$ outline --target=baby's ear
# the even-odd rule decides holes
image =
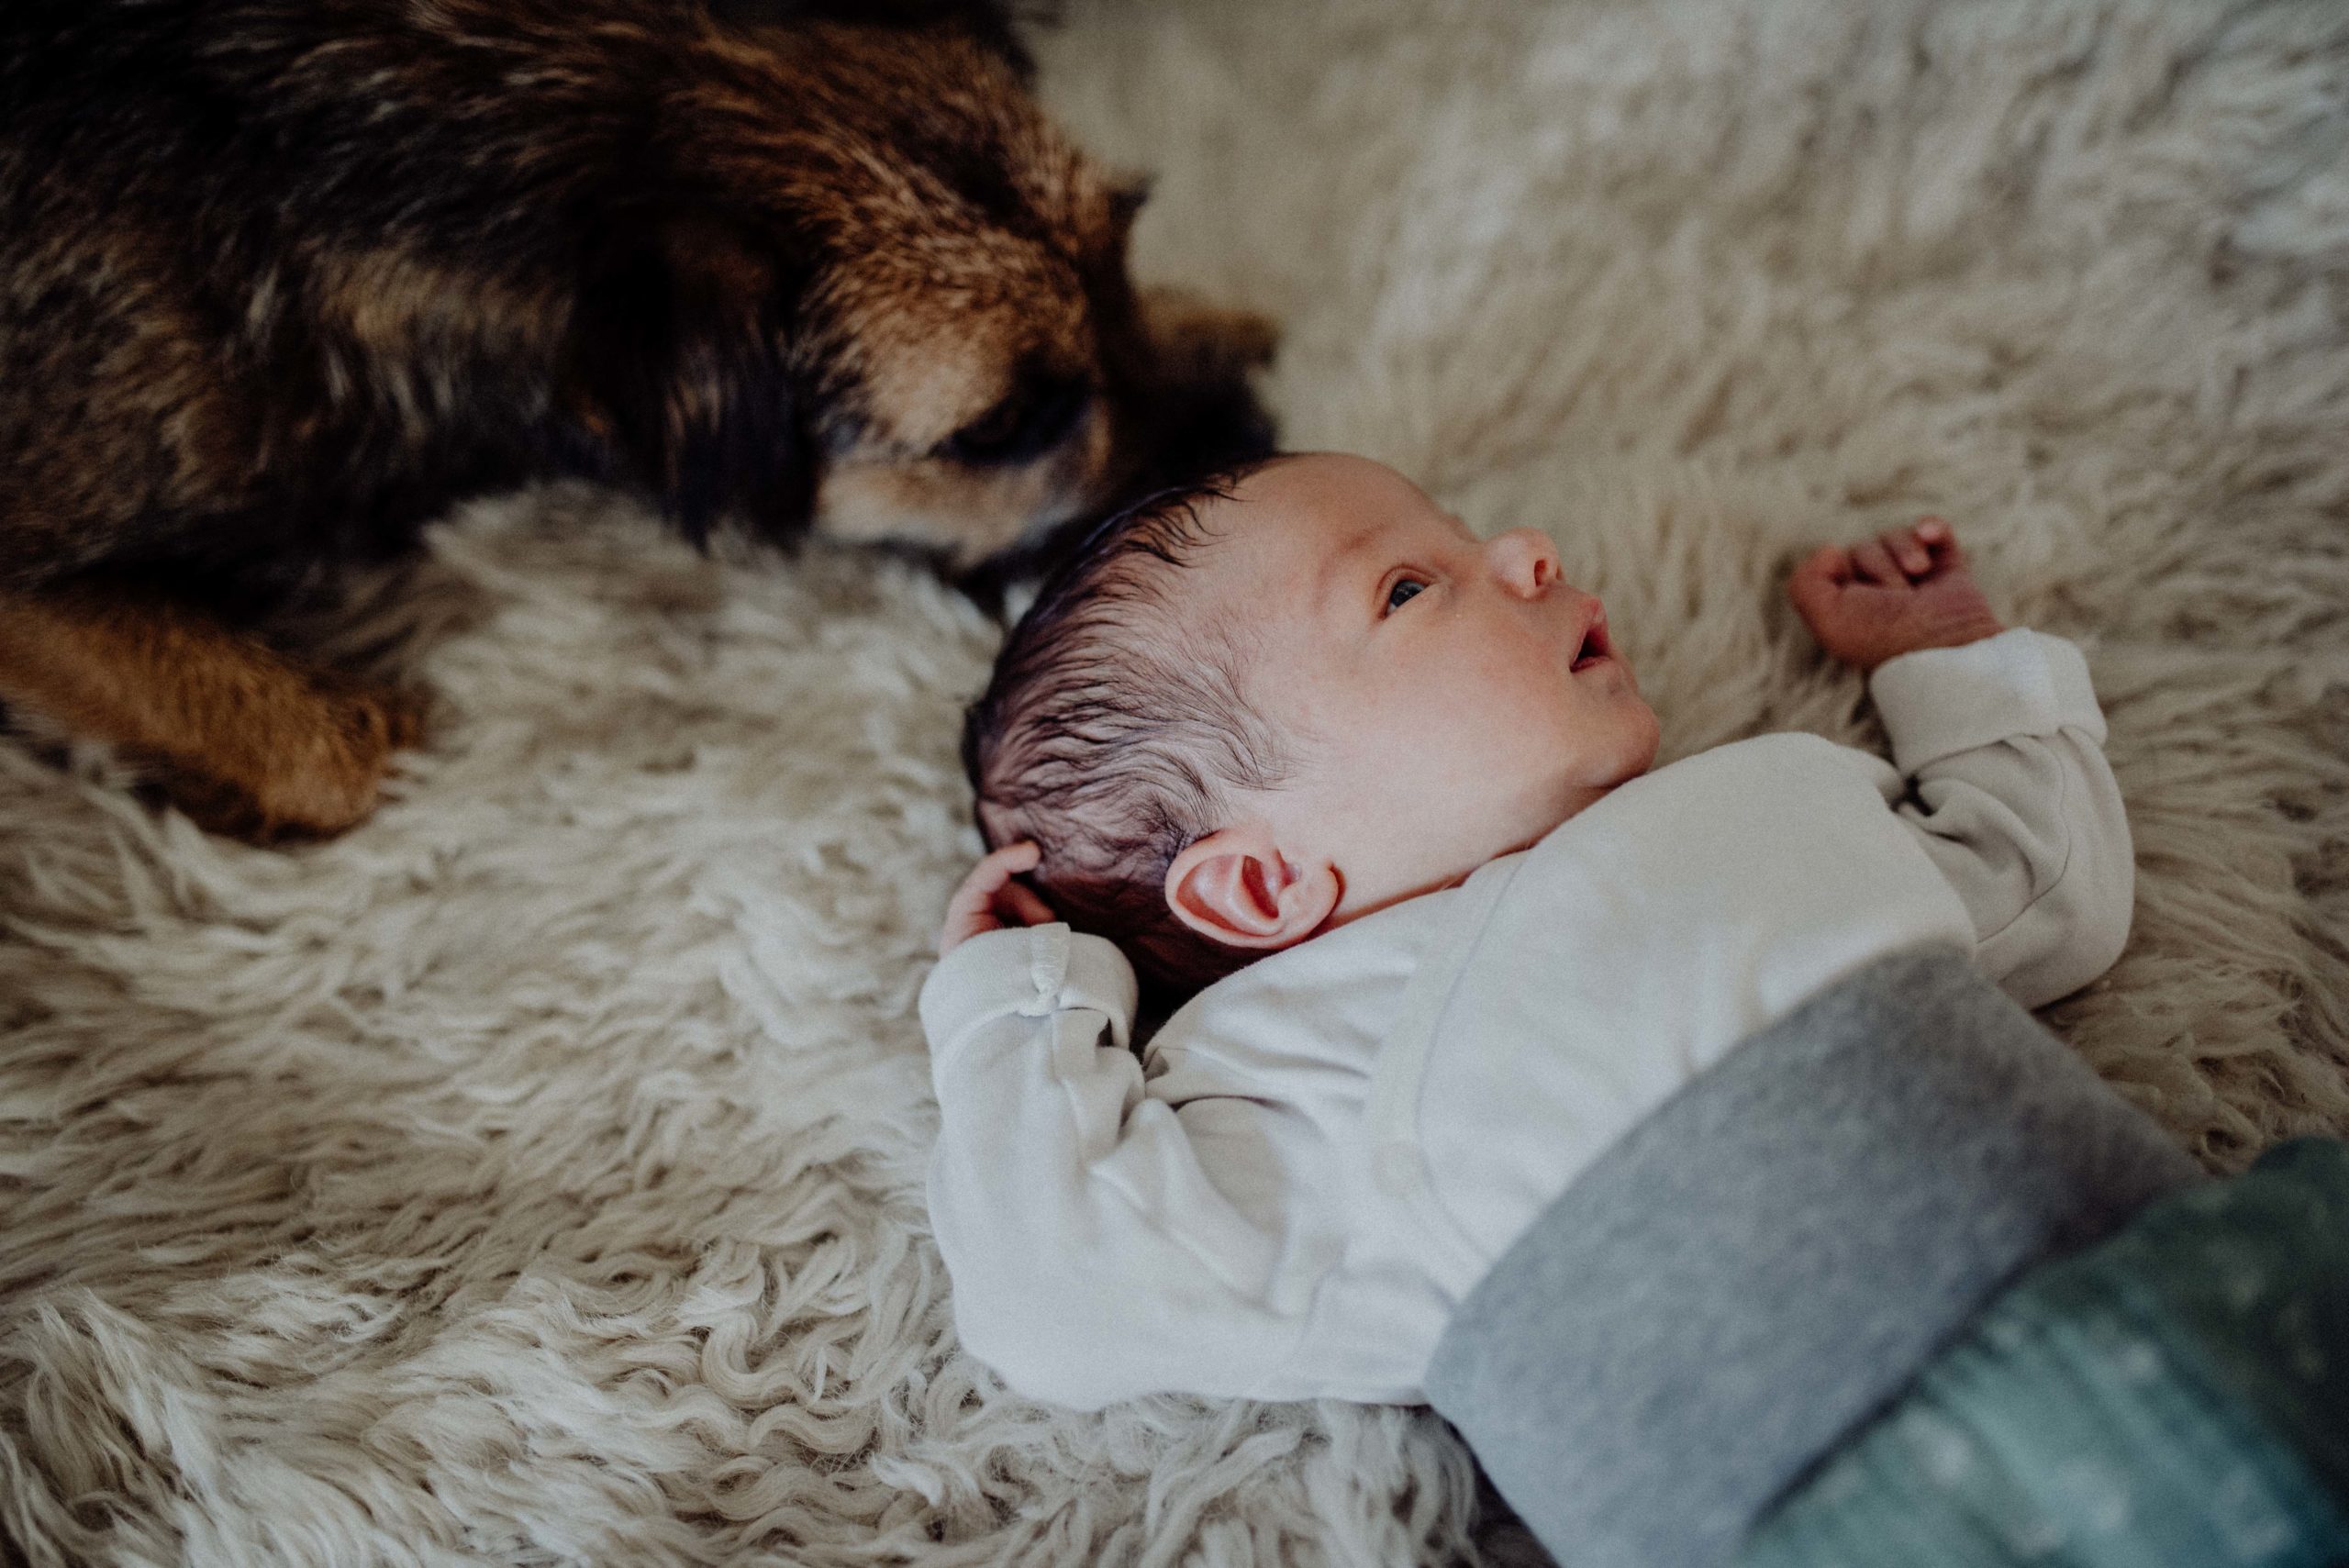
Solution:
[[[1175,857],[1165,876],[1165,895],[1172,913],[1188,928],[1226,946],[1268,951],[1287,947],[1315,933],[1337,906],[1342,887],[1334,867],[1325,862],[1299,863],[1282,855],[1266,824],[1252,823],[1221,829],[1192,843]]]

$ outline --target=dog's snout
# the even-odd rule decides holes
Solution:
[[[1153,488],[1270,455],[1275,445],[1275,423],[1241,372],[1230,371],[1159,390],[1135,482],[1136,488]]]
[[[1201,469],[1255,460],[1270,455],[1276,439],[1273,419],[1243,376],[1234,372],[1195,388],[1189,416],[1182,427],[1181,439],[1191,445],[1187,466]]]
[[[1137,492],[1188,480],[1201,473],[1270,455],[1275,441],[1275,422],[1251,386],[1251,372],[1270,361],[1277,337],[1274,323],[1251,312],[1217,306],[1178,289],[1160,288],[1144,291],[1138,299],[1138,332],[1119,344],[1125,354],[1112,364],[1125,391],[1121,407],[1124,462],[1121,488]]]

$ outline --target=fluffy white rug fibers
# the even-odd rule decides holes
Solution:
[[[1408,1562],[1511,1555],[1522,1543],[1479,1519],[1471,1468],[1440,1425],[1405,1411],[1153,1401],[1089,1418],[1025,1406],[956,1351],[918,1188],[932,1119],[912,1002],[944,895],[973,852],[952,740],[996,639],[985,619],[914,571],[845,554],[700,560],[608,498],[562,490],[475,507],[438,532],[430,562],[353,615],[343,634],[430,688],[437,726],[380,817],[338,843],[273,853],[208,840],[111,788],[105,762],[0,748],[0,1532],[31,1563]],[[1609,603],[1678,753],[1767,726],[1868,738],[1858,683],[1816,659],[1775,593],[1793,548],[1941,511],[1958,522],[2003,608],[2089,645],[2141,851],[2137,935],[2110,979],[2052,1014],[2091,1061],[2218,1169],[2292,1131],[2349,1131],[2349,20],[2339,5],[1670,3],[1153,6],[1078,5],[1043,48],[1050,96],[1090,146],[1161,176],[1138,240],[1141,271],[1280,316],[1288,338],[1270,384],[1293,444],[1361,449],[1409,470],[1482,528],[1542,524]]]

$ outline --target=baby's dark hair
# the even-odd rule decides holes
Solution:
[[[1228,792],[1273,787],[1284,771],[1277,736],[1251,706],[1243,686],[1246,649],[1239,628],[1179,609],[1170,599],[1171,583],[1217,540],[1201,514],[1271,458],[1153,495],[1105,521],[1051,574],[998,655],[988,687],[966,714],[962,750],[981,833],[990,849],[1031,839],[1041,849],[1040,866],[1027,877],[1059,916],[1078,929],[1118,941],[1152,991],[1171,1001],[1231,972],[1257,954],[1216,942],[1185,927],[1167,906],[1163,883],[1171,862],[1188,844],[1218,828]]]

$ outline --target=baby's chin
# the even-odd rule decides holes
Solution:
[[[1413,897],[1457,886],[1490,862],[1531,849],[1626,783],[1647,773],[1657,749],[1653,735],[1643,743],[1628,747],[1620,769],[1602,772],[1603,784],[1560,783],[1503,800],[1455,803],[1446,823],[1457,832],[1450,843],[1440,843],[1437,828],[1423,819],[1375,827],[1359,819],[1351,824],[1353,842],[1384,848],[1408,846],[1399,862],[1384,854],[1368,854],[1338,868],[1343,890],[1337,909],[1320,929],[1330,929]]]
[[[1501,858],[1531,850],[1617,786],[1609,786],[1604,790],[1577,790],[1571,799],[1555,802],[1537,813],[1529,814],[1462,856],[1458,864],[1433,886],[1457,886],[1481,867]]]
[[[1547,808],[1520,826],[1508,843],[1482,856],[1459,873],[1463,880],[1479,865],[1505,855],[1529,850],[1623,785],[1648,773],[1656,751],[1653,741],[1637,752],[1636,759],[1627,758],[1623,767],[1602,775],[1603,783],[1564,785],[1560,797],[1550,803]]]

